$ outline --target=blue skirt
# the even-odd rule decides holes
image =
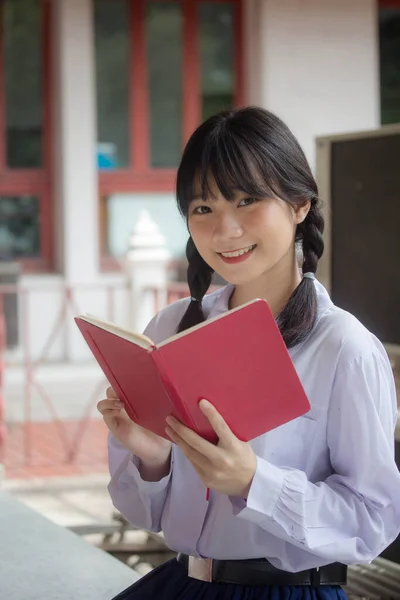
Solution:
[[[243,586],[234,584],[210,583],[201,581],[188,577],[185,567],[176,560],[172,559],[155,569],[117,596],[112,600],[346,600],[347,596],[341,586],[321,586],[317,587],[305,586]]]

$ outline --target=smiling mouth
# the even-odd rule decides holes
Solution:
[[[224,252],[218,253],[222,256],[226,258],[235,258],[243,255],[246,254],[251,251],[257,246],[255,244],[241,249],[229,252]]]

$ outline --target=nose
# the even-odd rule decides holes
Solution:
[[[240,238],[243,234],[243,228],[239,220],[236,215],[229,211],[224,214],[219,214],[215,222],[214,229],[214,238],[217,243],[222,243],[229,240]]]

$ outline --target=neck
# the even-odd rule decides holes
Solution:
[[[272,270],[268,272],[261,278],[241,285],[236,286],[230,300],[229,308],[235,308],[257,298],[265,299],[270,307],[272,314],[276,317],[286,305],[290,297],[301,281],[301,277],[295,255],[290,265],[276,265]]]

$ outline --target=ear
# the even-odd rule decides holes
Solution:
[[[296,206],[295,211],[295,224],[299,224],[303,222],[307,216],[311,206],[311,202],[310,200],[306,200],[303,204]]]

